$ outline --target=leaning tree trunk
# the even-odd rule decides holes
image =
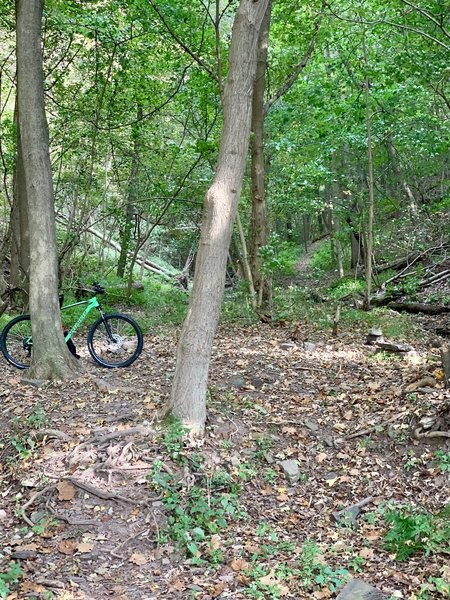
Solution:
[[[206,399],[208,374],[214,336],[219,318],[224,289],[227,259],[233,225],[242,184],[249,142],[253,83],[255,74],[257,44],[260,27],[269,0],[240,0],[233,27],[229,61],[229,70],[223,98],[224,117],[218,162],[214,179],[205,197],[199,249],[197,255],[193,287],[187,315],[178,344],[175,374],[167,409],[195,434],[203,434],[206,417]]]
[[[272,290],[271,281],[262,274],[260,249],[267,244],[269,235],[265,194],[264,130],[264,124],[265,112],[264,108],[265,76],[267,68],[268,42],[271,14],[272,0],[269,0],[260,31],[258,45],[256,73],[253,92],[251,129],[252,133],[251,148],[251,189],[252,205],[250,235],[250,264],[255,292],[258,299],[258,307],[266,310],[271,309],[272,299]]]
[[[53,187],[49,149],[49,138],[44,103],[44,89],[41,42],[41,25],[44,0],[16,0],[16,39],[19,125],[27,199],[30,242],[30,306],[33,340],[33,360],[31,376],[40,379],[65,379],[75,375],[75,360],[68,350],[62,333],[58,297],[58,271]]]

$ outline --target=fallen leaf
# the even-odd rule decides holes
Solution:
[[[58,492],[58,499],[62,501],[69,501],[73,500],[76,494],[76,488],[69,481],[63,480],[56,485]]]
[[[277,586],[279,594],[283,597],[289,593],[289,588],[285,586],[282,582],[279,581],[275,575],[275,571],[273,569],[265,576],[260,578],[259,581],[262,584],[268,586]]]
[[[234,558],[231,563],[231,567],[233,571],[238,572],[242,571],[246,569],[250,566],[248,562],[245,560],[241,558]]]
[[[57,549],[60,553],[67,555],[71,555],[75,553],[77,549],[78,544],[76,542],[69,540],[63,540],[58,544]]]
[[[81,553],[89,553],[92,551],[93,547],[93,543],[84,542],[80,542],[77,546],[77,551]]]
[[[236,578],[237,581],[242,584],[246,586],[250,585],[251,581],[250,577],[242,573],[240,573]]]
[[[220,596],[225,590],[227,587],[227,583],[225,582],[221,582],[213,586],[213,587],[210,591],[211,596],[215,598]]]
[[[46,590],[43,586],[29,581],[25,581],[20,584],[20,587],[21,591],[27,593],[27,597],[29,593],[39,594],[43,594]]]
[[[275,575],[274,569],[272,569],[267,575],[260,578],[259,581],[261,584],[269,586],[274,585],[278,582],[278,581]]]
[[[373,559],[374,555],[374,550],[371,548],[362,548],[359,554],[362,558],[369,559]]]
[[[181,592],[185,590],[186,588],[186,587],[185,583],[181,580],[177,580],[172,584],[171,585],[171,590],[174,591],[179,591]]]
[[[324,462],[327,458],[327,454],[322,452],[318,454],[317,453],[316,459],[315,457],[316,462],[320,464]]]
[[[313,598],[316,600],[321,600],[330,598],[332,594],[328,589],[325,588],[319,591],[315,591],[313,594]]]
[[[282,427],[282,433],[294,435],[293,434],[297,433],[297,428],[289,426],[284,426],[286,427]]]
[[[145,555],[144,555],[140,553],[134,553],[129,557],[129,562],[140,566],[145,564],[149,561],[148,560]]]
[[[221,548],[222,545],[220,536],[216,534],[215,534],[211,536],[210,544],[210,548],[213,550],[217,550]]]

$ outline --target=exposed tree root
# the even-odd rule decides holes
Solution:
[[[351,439],[372,433],[378,428],[399,420],[405,416],[409,414],[409,410],[395,415],[389,419],[373,426],[356,432],[347,436],[347,439]]]
[[[435,438],[442,437],[450,438],[450,431],[432,431],[424,432],[420,426],[419,428],[415,429],[414,433],[414,437],[417,439]]]

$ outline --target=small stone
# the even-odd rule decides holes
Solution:
[[[319,426],[316,422],[309,420],[305,420],[304,424],[306,428],[315,433],[319,431]]]
[[[265,382],[258,378],[254,378],[251,380],[251,384],[256,390],[260,390],[263,387],[264,383]]]
[[[291,485],[295,485],[299,481],[300,477],[300,471],[299,466],[296,460],[287,459],[282,461],[278,463],[280,467]]]
[[[232,466],[237,467],[241,464],[240,458],[236,456],[232,456],[230,460]]]
[[[264,450],[263,455],[265,459],[268,464],[272,464],[274,463],[274,459],[273,455],[269,452]]]
[[[315,344],[311,342],[304,342],[303,345],[304,350],[307,352],[313,352],[315,351],[317,347],[316,344]]]
[[[352,579],[339,594],[336,600],[387,600],[388,596],[372,586],[368,585],[364,581],[357,579]]]
[[[289,350],[296,348],[296,344],[293,342],[283,342],[279,344],[279,348],[286,351]]]
[[[243,377],[239,376],[233,376],[228,382],[229,385],[238,389],[242,389],[245,385],[245,380]]]
[[[361,509],[357,506],[351,506],[348,508],[340,511],[336,511],[332,513],[334,519],[339,525],[346,526],[352,526],[357,524],[357,519],[361,513]]]
[[[7,512],[5,510],[1,509],[0,512],[0,522],[2,522],[6,520],[7,518]]]
[[[328,435],[324,435],[321,439],[326,446],[330,448],[334,448],[334,441],[332,436]]]
[[[36,524],[40,523],[39,522],[47,517],[47,513],[46,512],[41,510],[42,511],[37,511],[33,512],[30,516],[31,521]]]

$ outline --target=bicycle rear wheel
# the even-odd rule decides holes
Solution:
[[[3,355],[10,364],[20,369],[25,369],[31,366],[32,356],[32,336],[30,315],[22,315],[11,320],[5,327],[0,338],[0,344]]]
[[[118,313],[116,314],[109,314],[99,318],[91,327],[88,333],[88,349],[93,359],[100,365],[108,368],[125,367],[131,365],[139,356],[142,350],[143,344],[143,335],[137,323],[131,318]]]

